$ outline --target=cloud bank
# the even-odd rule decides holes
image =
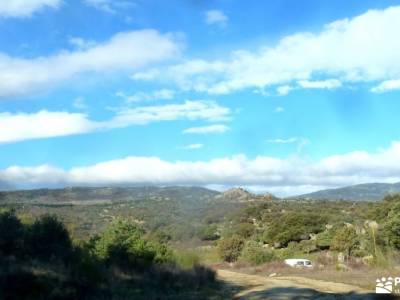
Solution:
[[[123,184],[187,185],[220,186],[240,185],[264,191],[269,190],[281,195],[291,195],[316,190],[322,188],[333,187],[370,182],[393,182],[400,181],[400,164],[396,163],[400,161],[400,141],[395,141],[387,148],[375,152],[357,151],[326,157],[318,161],[312,161],[298,157],[279,158],[266,156],[259,156],[251,159],[243,155],[239,155],[203,161],[167,161],[157,157],[141,157],[133,156],[99,163],[94,165],[77,167],[67,170],[47,165],[32,167],[13,166],[6,169],[0,170],[0,182],[19,187],[30,186],[67,185],[88,185],[93,186]]]

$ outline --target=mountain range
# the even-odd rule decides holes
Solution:
[[[367,201],[377,201],[382,199],[385,195],[395,193],[400,193],[400,182],[391,184],[389,183],[370,183],[354,185],[340,188],[328,189],[318,191],[311,193],[301,195],[291,198],[314,199],[338,200]]]

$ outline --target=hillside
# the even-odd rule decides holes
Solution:
[[[343,200],[362,201],[366,200],[373,201],[377,201],[383,198],[386,194],[396,193],[400,192],[400,183],[389,184],[387,183],[369,183],[365,184],[362,184],[333,189],[328,189],[306,194],[301,195],[291,198],[320,199],[336,200],[345,199]]]
[[[275,199],[272,195],[260,196],[253,195],[242,189],[233,189],[223,193],[200,187],[149,187],[77,187],[58,189],[44,189],[0,192],[0,207],[14,208],[20,213],[32,218],[48,213],[58,215],[74,231],[76,236],[82,237],[101,232],[113,220],[119,217],[131,219],[151,231],[161,230],[175,240],[185,240],[190,239],[196,235],[200,227],[206,224],[222,222],[225,217],[233,214],[253,202],[263,202],[267,200]]]

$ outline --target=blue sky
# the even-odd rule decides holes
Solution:
[[[397,122],[400,105],[400,41],[397,37],[400,26],[400,8],[395,1],[237,1],[229,0],[213,1],[179,0],[172,1],[108,0],[33,0],[29,2],[10,0],[0,6],[0,188],[26,188],[80,185],[200,185],[220,189],[241,185],[254,191],[269,191],[282,196],[365,182],[400,182],[400,135]]]

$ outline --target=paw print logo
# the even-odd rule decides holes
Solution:
[[[376,293],[379,294],[391,294],[393,291],[393,278],[391,277],[387,277],[389,278],[382,277],[380,280],[379,277],[376,281]]]

